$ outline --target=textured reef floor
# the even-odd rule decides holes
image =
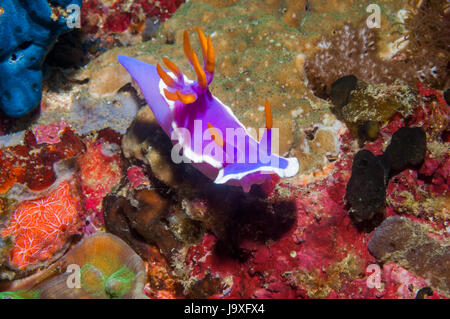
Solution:
[[[59,37],[43,64],[42,100],[35,110],[20,119],[0,114],[0,298],[430,298],[450,298],[450,243],[449,206],[450,144],[448,87],[449,35],[450,13],[445,1],[378,1],[381,12],[380,29],[367,27],[369,1],[193,0],[189,1],[83,0],[81,12],[81,27]],[[175,164],[171,159],[171,141],[162,130],[134,82],[116,58],[120,53],[155,65],[167,56],[192,79],[196,78],[183,53],[183,30],[187,30],[193,40],[197,25],[212,39],[216,57],[216,72],[210,91],[228,106],[246,127],[259,128],[264,122],[264,105],[266,98],[272,106],[273,126],[280,129],[279,155],[298,158],[301,171],[294,177],[282,179],[275,177],[245,193],[238,187],[214,184],[189,164]],[[64,285],[73,264],[79,266],[81,290]],[[196,37],[192,49],[201,51]]]

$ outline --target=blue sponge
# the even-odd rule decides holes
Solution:
[[[46,55],[53,45],[59,35],[70,30],[74,25],[73,21],[83,0],[1,0],[0,6],[0,107],[8,116],[15,117],[23,116],[38,106],[42,95],[42,75],[41,68]],[[76,5],[75,10],[68,10],[70,5]]]

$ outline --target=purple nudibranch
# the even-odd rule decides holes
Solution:
[[[176,146],[172,151],[172,160],[177,153],[184,161],[188,161],[204,174],[218,184],[226,184],[242,187],[244,191],[248,192],[253,184],[261,184],[272,174],[276,174],[282,177],[293,177],[299,170],[299,164],[296,158],[284,158],[272,153],[274,142],[274,129],[278,134],[278,129],[272,128],[272,116],[269,102],[265,103],[266,126],[263,130],[261,141],[256,141],[248,132],[243,124],[238,120],[229,107],[225,105],[216,97],[212,95],[208,87],[213,78],[215,62],[213,48],[210,37],[206,37],[200,28],[196,28],[200,39],[204,61],[203,68],[199,62],[197,56],[191,48],[187,31],[184,32],[184,51],[197,76],[197,81],[193,81],[187,78],[176,65],[166,58],[162,58],[168,69],[162,68],[159,64],[155,66],[130,57],[119,55],[118,60],[127,70],[139,86],[157,121]]]

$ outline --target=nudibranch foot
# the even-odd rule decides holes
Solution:
[[[292,177],[299,172],[299,164],[296,158],[286,158],[276,155],[278,143],[278,129],[273,127],[272,111],[269,102],[265,102],[265,113],[266,121],[261,140],[254,139],[242,123],[236,118],[231,109],[210,93],[209,86],[213,79],[215,66],[215,56],[211,38],[206,36],[198,26],[196,30],[200,41],[203,59],[203,67],[190,44],[188,32],[184,31],[183,42],[184,52],[198,78],[195,82],[187,78],[176,64],[166,58],[162,58],[166,69],[159,65],[150,65],[136,59],[120,55],[118,57],[119,61],[128,71],[139,86],[158,123],[182,153],[183,159],[188,161],[217,184],[227,184],[242,187],[247,193],[253,184],[261,184],[273,174],[283,177]]]

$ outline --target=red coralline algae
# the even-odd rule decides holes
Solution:
[[[425,86],[421,83],[417,83],[417,87],[419,91],[419,95],[423,101],[423,102],[413,115],[408,121],[408,126],[420,126],[429,133],[431,139],[441,136],[443,137],[448,136],[450,120],[450,109],[442,95],[434,89]]]
[[[59,134],[50,138],[48,132],[41,134],[46,129],[40,128],[36,132],[46,137],[39,137],[39,146],[34,133],[30,130],[26,131],[23,145],[0,148],[0,194],[6,193],[15,183],[19,183],[27,185],[32,190],[42,190],[52,185],[56,180],[53,164],[61,160],[71,158],[82,152],[84,145],[80,139],[70,128],[66,127],[62,131],[58,129]],[[50,140],[59,143],[49,144]]]
[[[39,125],[35,126],[32,130],[36,140],[37,146],[44,143],[51,144],[55,144],[61,142],[60,135],[68,125],[67,126],[66,122],[63,120],[58,123],[47,125]]]
[[[151,183],[150,182],[148,178],[145,174],[145,172],[143,168],[138,166],[133,166],[129,168],[127,172],[127,176],[131,186],[134,188],[138,188],[140,186],[147,186]]]
[[[106,32],[121,33],[129,29],[140,31],[143,30],[146,18],[154,17],[160,19],[162,23],[173,14],[181,4],[185,2],[184,0],[162,0],[158,1],[138,0],[116,0],[109,6],[104,5],[97,0],[87,0],[83,2],[82,13],[82,24],[83,28],[86,33]]]
[[[87,151],[77,158],[80,169],[79,175],[82,193],[83,205],[87,215],[92,216],[91,220],[95,226],[103,225],[102,202],[103,198],[119,183],[123,175],[121,155],[119,151],[119,146],[115,143],[105,141],[107,137],[101,137],[103,132],[99,132],[99,139],[87,141]]]
[[[390,299],[396,298],[411,299],[416,298],[418,291],[427,286],[427,281],[423,278],[417,276],[406,269],[393,263],[386,263],[381,270],[381,278],[384,285],[383,289],[380,293],[379,297]],[[445,296],[440,294],[434,290],[432,296],[427,297],[430,299],[436,299],[445,298]]]
[[[204,237],[202,242],[190,248],[185,260],[187,269],[191,269],[189,275],[199,280],[209,274],[213,277],[225,278],[222,294],[212,297],[229,298],[265,298],[352,297],[361,296],[360,287],[366,289],[363,294],[374,297],[375,292],[368,289],[364,279],[366,266],[374,262],[374,258],[368,253],[366,246],[366,234],[358,231],[347,214],[344,203],[345,185],[349,178],[351,161],[346,156],[336,164],[339,168],[332,175],[320,182],[308,185],[307,189],[297,190],[290,189],[296,208],[296,220],[292,228],[275,241],[259,242],[245,239],[239,247],[251,255],[245,263],[217,255],[217,238],[209,233]],[[339,290],[338,284],[344,288]]]
[[[53,191],[45,197],[27,201],[21,203],[14,212],[7,226],[1,233],[1,237],[12,236],[14,239],[14,246],[10,252],[12,264],[22,269],[30,265],[32,265],[49,258],[63,247],[71,235],[77,233],[79,224],[78,204],[79,202],[78,196],[74,194],[73,190],[69,182],[64,181]]]

